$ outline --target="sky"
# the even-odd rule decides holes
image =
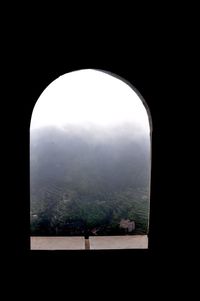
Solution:
[[[130,86],[123,81],[115,77],[103,72],[91,69],[86,69],[68,73],[61,76],[52,82],[43,92],[37,101],[32,113],[31,124],[31,129],[40,128],[45,126],[54,125],[61,127],[68,125],[78,125],[82,126],[87,124],[104,127],[118,126],[122,124],[133,123],[145,130],[149,131],[149,119],[145,107],[137,94]]]

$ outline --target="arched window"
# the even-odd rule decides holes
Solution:
[[[59,77],[48,86],[39,97],[32,114],[30,129],[30,195],[31,249],[111,249],[148,248],[148,239],[150,196],[151,150],[151,122],[148,108],[140,94],[126,81],[110,73],[98,70],[86,69],[68,73]]]

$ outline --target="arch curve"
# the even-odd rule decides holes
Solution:
[[[152,123],[149,109],[145,101],[137,89],[121,77],[108,71],[96,69],[81,69],[60,76],[47,86],[40,96],[33,109],[30,126],[30,161],[31,233],[36,236],[47,235],[84,236],[86,232],[90,236],[101,236],[148,235],[149,222],[151,157],[151,141]]]

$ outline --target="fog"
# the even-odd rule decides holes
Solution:
[[[149,133],[149,119],[145,108],[137,93],[127,84],[119,79],[100,71],[86,69],[65,74],[54,81],[46,88],[39,98],[34,108],[31,121],[31,130],[47,126],[56,126],[67,130],[67,128],[73,126],[89,129],[93,127],[97,127],[106,133],[108,129],[115,129],[121,126],[126,127],[133,124],[138,133],[143,132]]]
[[[140,98],[131,87],[124,82],[103,72],[92,70],[80,70],[63,75],[50,84],[40,96],[34,108],[31,121],[30,132],[30,194],[31,235],[86,235],[108,235],[143,234],[148,233],[149,204],[150,188],[151,148],[149,119],[147,112]],[[136,227],[129,232],[120,226],[123,221],[134,223]]]

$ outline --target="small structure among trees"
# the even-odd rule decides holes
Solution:
[[[120,228],[126,230],[124,231],[129,233],[134,231],[135,229],[135,222],[133,221],[128,220],[130,219],[122,219],[120,222]]]

